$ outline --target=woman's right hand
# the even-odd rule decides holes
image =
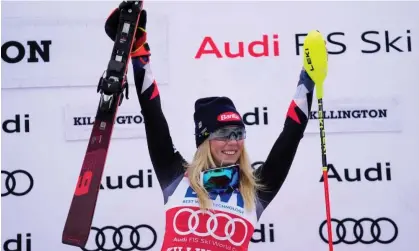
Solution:
[[[133,57],[146,56],[150,56],[150,48],[147,39],[146,25],[147,21],[147,12],[143,9],[140,14],[140,16],[133,46],[132,51],[130,56]],[[120,14],[120,9],[116,7],[107,19],[105,23],[105,30],[106,34],[110,37],[113,42],[116,36]]]

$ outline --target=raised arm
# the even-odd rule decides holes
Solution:
[[[261,191],[258,192],[258,196],[263,206],[264,210],[274,198],[284,182],[287,176],[295,156],[300,141],[303,137],[305,129],[307,125],[313,97],[314,82],[310,78],[306,72],[302,69],[294,97],[289,106],[285,121],[283,130],[280,134],[273,146],[264,164],[254,172],[264,187]]]
[[[163,191],[167,191],[167,187],[178,177],[184,173],[183,165],[184,161],[180,153],[175,150],[169,130],[167,122],[162,110],[159,91],[149,64],[150,58],[150,48],[147,42],[147,34],[146,30],[147,14],[144,9],[141,13],[132,53],[130,55],[132,63],[135,84],[138,98],[143,114],[149,154],[158,180]],[[105,30],[109,37],[114,41],[119,19],[119,12],[116,8],[108,18],[105,25]]]
[[[184,160],[179,152],[174,147],[167,122],[161,107],[160,96],[157,84],[152,74],[149,62],[149,56],[132,57],[132,61],[134,73],[134,79],[136,87],[138,99],[141,107],[144,120],[146,134],[149,153],[156,175],[163,190],[167,188],[178,176],[184,174],[183,163],[184,165]]]

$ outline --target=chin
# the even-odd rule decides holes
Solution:
[[[236,164],[236,161],[225,161],[224,160],[223,165],[231,165]]]
[[[231,158],[224,160],[223,165],[231,165],[235,164],[239,161],[239,157],[235,158]]]
[[[218,164],[223,166],[237,164],[240,158],[240,154],[236,155],[237,154],[233,155],[227,156],[225,154],[221,153],[217,155],[216,161]]]

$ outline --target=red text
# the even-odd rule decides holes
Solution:
[[[241,119],[239,115],[233,112],[226,112],[224,113],[219,115],[217,118],[218,121],[240,121]]]
[[[224,48],[220,48],[213,39],[209,36],[204,37],[196,54],[194,59],[200,59],[204,55],[213,55],[218,58],[242,58],[248,56],[252,57],[256,57],[279,56],[280,52],[278,36],[277,34],[273,34],[271,39],[268,35],[263,35],[262,39],[253,41],[247,44],[243,41],[240,41],[235,44],[231,42],[224,42]]]
[[[92,171],[87,171],[81,176],[79,176],[78,182],[76,187],[75,194],[77,196],[83,195],[88,193],[92,177]]]

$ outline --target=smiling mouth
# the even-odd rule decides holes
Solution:
[[[222,153],[228,155],[232,155],[236,154],[237,151],[231,150],[229,151],[222,151]]]

